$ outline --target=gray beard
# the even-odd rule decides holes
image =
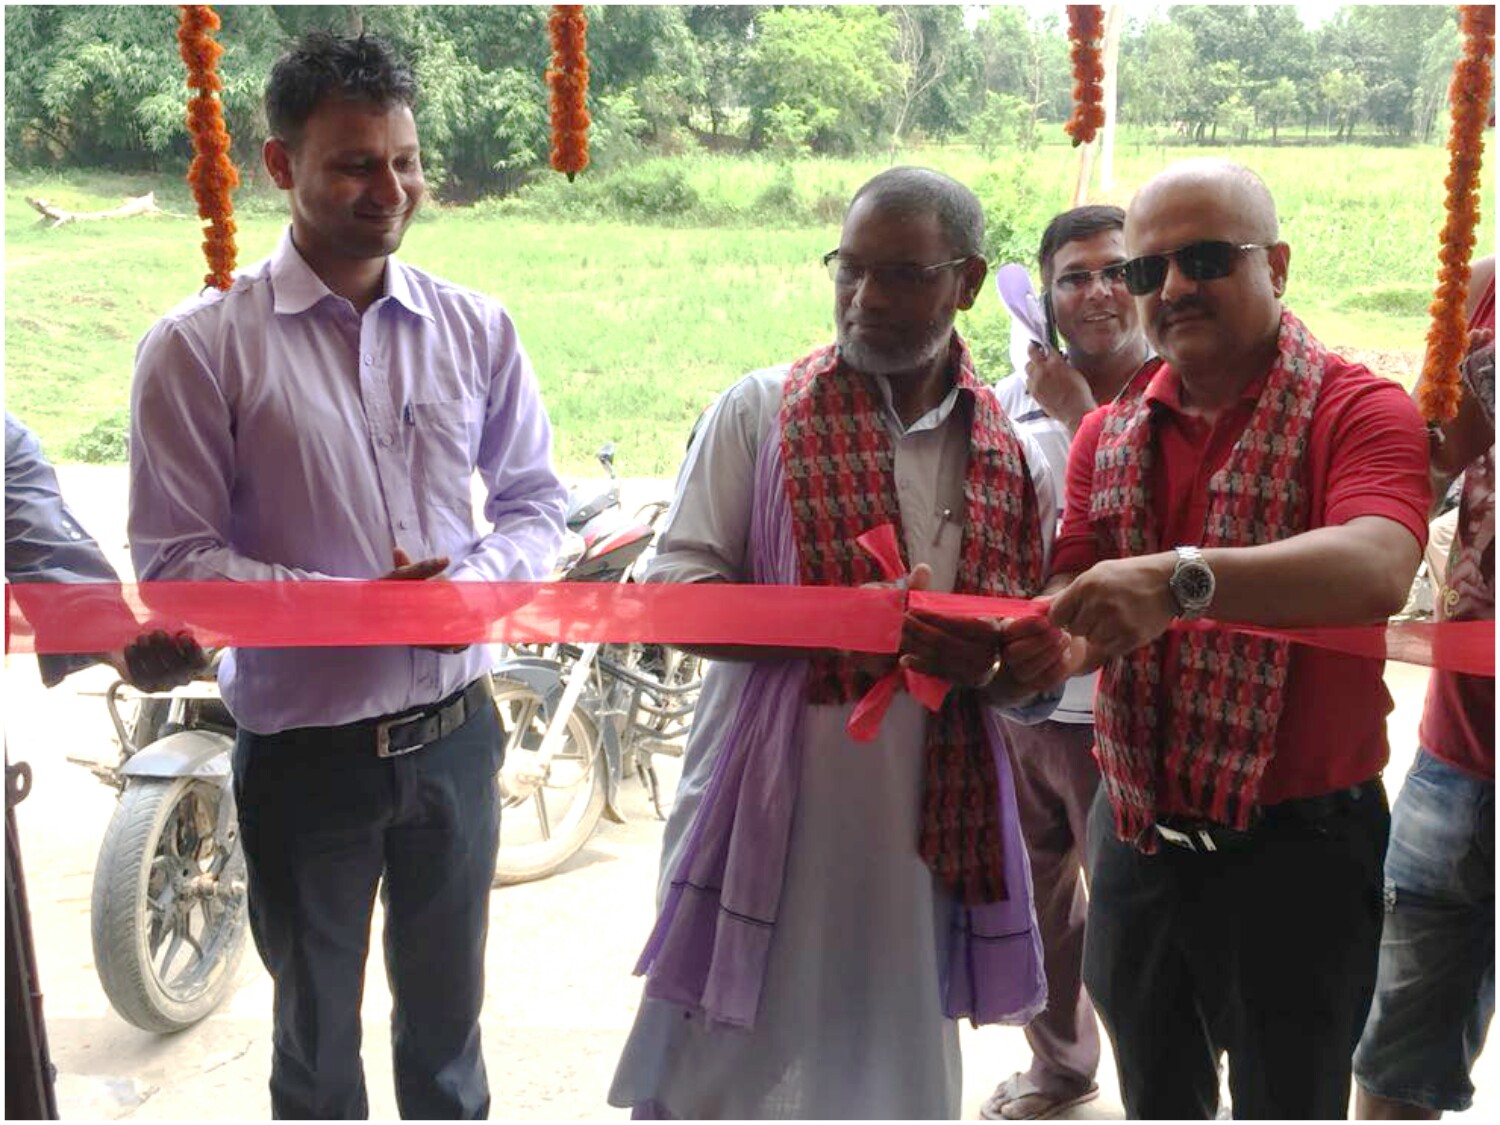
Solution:
[[[905,374],[927,366],[946,356],[952,331],[951,322],[919,343],[902,349],[872,347],[850,340],[841,327],[838,334],[838,348],[841,356],[849,366],[865,375],[889,377]]]

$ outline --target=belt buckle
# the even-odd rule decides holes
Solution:
[[[376,754],[378,758],[385,759],[406,755],[419,749],[425,744],[419,743],[415,745],[394,750],[390,749],[389,738],[391,729],[409,724],[414,718],[384,720],[375,726],[376,748]]]
[[[1209,831],[1202,829],[1185,832],[1165,826],[1158,822],[1154,824],[1155,830],[1164,840],[1188,851],[1212,853],[1218,850]]]

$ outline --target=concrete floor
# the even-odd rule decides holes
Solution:
[[[137,1031],[112,1012],[96,979],[89,937],[90,888],[97,849],[113,808],[114,794],[64,755],[112,757],[111,731],[102,700],[83,693],[105,687],[110,675],[96,668],[49,692],[42,690],[31,658],[8,659],[4,681],[7,748],[12,761],[28,761],[34,772],[34,792],[17,810],[61,1110],[64,1118],[168,1120],[267,1119],[271,985],[251,948],[243,961],[237,990],[218,1012],[190,1030],[167,1038]],[[660,831],[641,786],[629,781],[625,788],[626,825],[606,824],[566,870],[543,882],[499,890],[493,896],[484,1040],[496,1118],[584,1119],[625,1116],[603,1100],[639,995],[639,981],[629,974],[652,921]],[[124,543],[124,473],[112,468],[66,467],[59,476],[76,514],[128,574]],[[1030,1061],[1020,1030],[963,1028],[965,1116],[972,1118],[994,1084]],[[370,967],[363,1011],[371,1114],[376,1119],[395,1117],[388,1043],[389,994],[377,959]],[[1387,782],[1394,793],[1412,758],[1426,672],[1393,664],[1386,674],[1398,707],[1390,722],[1394,751]],[[1121,1118],[1113,1070],[1106,1051],[1099,1100],[1075,1112],[1076,1117]],[[1500,1109],[1490,1057],[1479,1061],[1475,1107],[1462,1117],[1480,1118]],[[660,769],[669,789],[676,778],[675,761],[663,760]]]

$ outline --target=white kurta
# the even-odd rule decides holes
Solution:
[[[856,744],[843,729],[853,705],[808,706],[802,723],[805,742],[777,930],[772,942],[760,1010],[754,1029],[706,1028],[700,1016],[679,1005],[645,999],[622,1056],[609,1099],[615,1106],[648,1103],[681,1118],[953,1118],[959,1115],[961,1078],[957,1025],[942,1013],[953,902],[918,855],[927,712],[905,694],[897,696],[874,742]],[[750,571],[748,542],[756,456],[777,418],[786,367],[753,373],[721,396],[685,464],[650,581],[745,580]],[[908,560],[933,567],[932,590],[952,590],[960,553],[969,416],[955,393],[904,432],[892,410],[887,412],[895,453],[895,482]],[[661,889],[674,871],[750,670],[748,664],[712,664],[698,704],[678,793],[665,833]],[[1022,437],[1042,512],[1057,503],[1044,457]]]

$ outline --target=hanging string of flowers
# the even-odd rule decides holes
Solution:
[[[187,85],[197,93],[188,100],[187,119],[195,155],[187,175],[200,216],[206,223],[204,250],[209,269],[204,281],[224,291],[230,287],[236,258],[235,229],[231,192],[239,183],[239,176],[230,157],[230,141],[217,93],[224,87],[215,69],[224,49],[212,36],[221,26],[221,20],[210,5],[182,5],[178,31],[179,50],[188,70]]]
[[[1470,261],[1480,209],[1479,177],[1493,78],[1495,10],[1490,4],[1459,7],[1463,51],[1455,66],[1450,91],[1452,119],[1449,141],[1450,170],[1447,177],[1446,220],[1441,236],[1440,265],[1418,397],[1423,416],[1431,423],[1447,422],[1456,415],[1461,395],[1461,363],[1467,350],[1468,332],[1465,308],[1470,275]]]
[[[586,43],[587,18],[582,5],[554,5],[549,20],[549,30],[552,48],[552,62],[545,75],[550,86],[551,134],[551,168],[566,174],[569,182],[589,165],[588,132],[591,120],[586,107],[589,73]]]
[[[1104,71],[1100,46],[1104,21],[1103,7],[1099,5],[1068,5],[1067,9],[1074,80],[1074,111],[1064,128],[1073,139],[1074,147],[1093,141],[1099,128],[1104,125],[1103,90]]]

